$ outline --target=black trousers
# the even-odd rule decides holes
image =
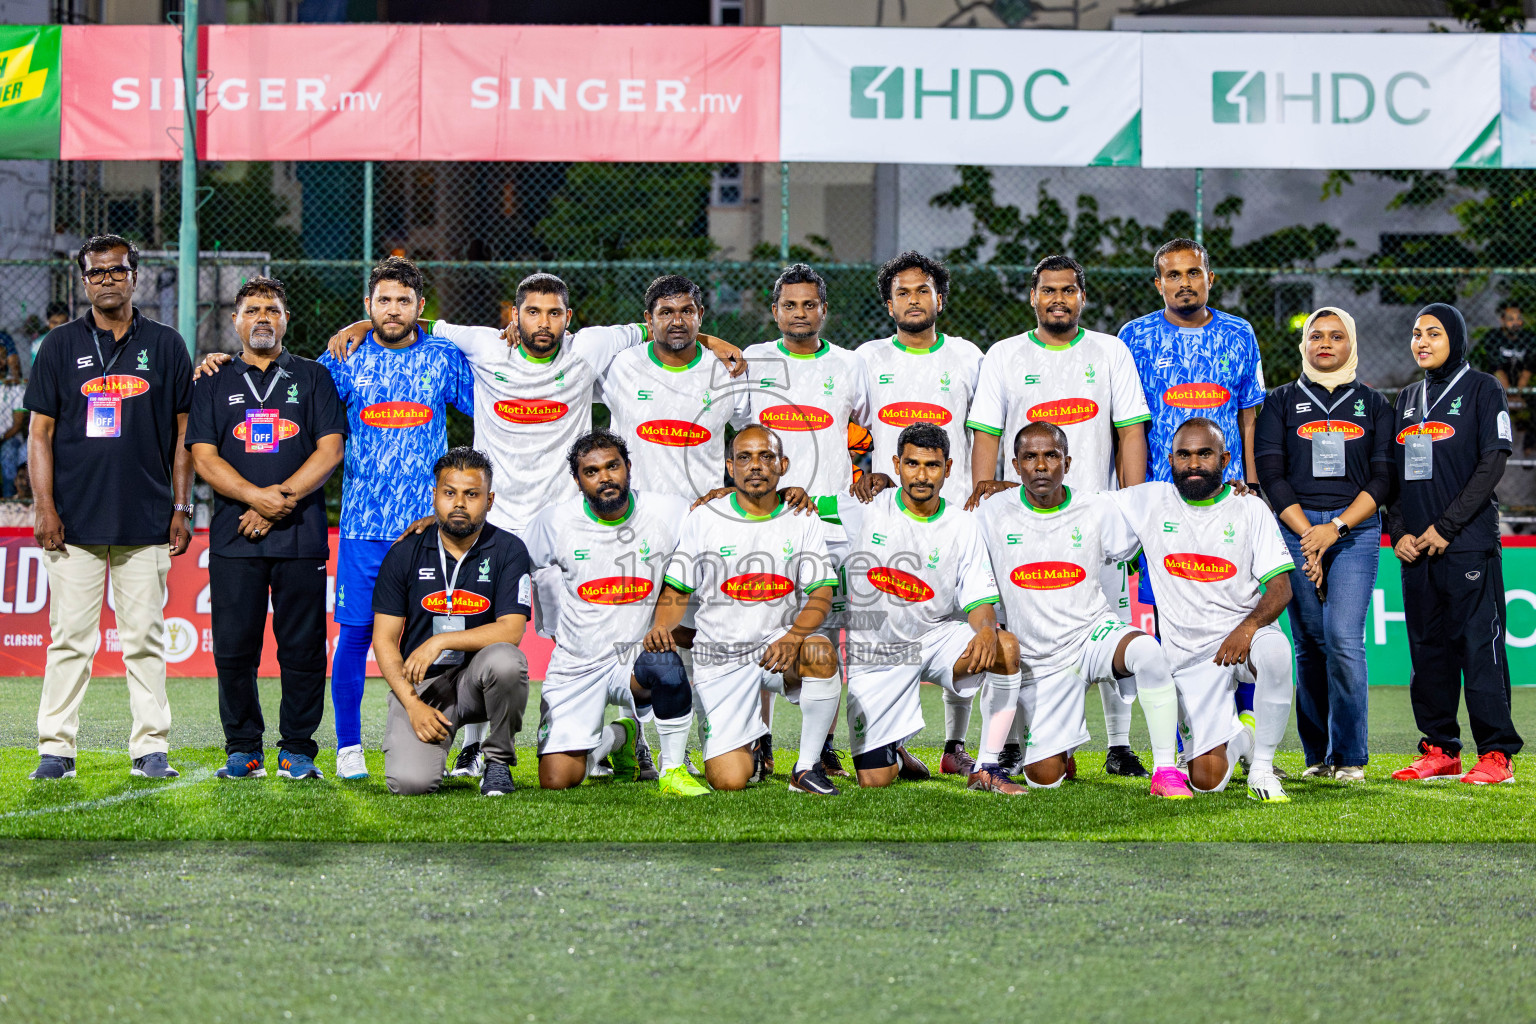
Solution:
[[[1512,757],[1524,745],[1511,719],[1511,684],[1506,648],[1506,611],[1501,552],[1451,552],[1401,567],[1406,625],[1412,664],[1410,695],[1417,725],[1425,743],[1437,746],[1456,755],[1462,746],[1457,718],[1458,705],[1463,688],[1472,734],[1480,755],[1496,750]]]
[[[226,737],[226,753],[262,751],[264,724],[257,684],[269,594],[282,688],[279,725],[280,749],[314,758],[319,748],[312,737],[323,717],[326,661],[326,561],[320,559],[237,558],[210,554],[209,568],[214,659],[218,677],[220,713]]]

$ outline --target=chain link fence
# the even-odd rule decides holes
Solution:
[[[644,288],[658,273],[688,273],[706,290],[708,331],[742,346],[777,336],[768,310],[770,286],[785,258],[813,263],[830,282],[829,338],[848,347],[892,331],[874,280],[878,262],[908,247],[946,257],[954,277],[941,329],[986,345],[1035,325],[1027,300],[1030,269],[1042,255],[1065,251],[1088,268],[1087,326],[1108,332],[1162,304],[1151,282],[1151,255],[1166,238],[1199,235],[1210,250],[1217,277],[1211,304],[1249,319],[1258,333],[1270,382],[1292,379],[1299,368],[1299,326],[1308,311],[1325,303],[1348,309],[1359,323],[1361,377],[1389,391],[1413,378],[1408,342],[1413,315],[1427,301],[1453,301],[1466,313],[1482,369],[1506,368],[1516,388],[1536,365],[1536,335],[1499,324],[1505,303],[1536,306],[1536,172],[1518,170],[1331,174],[1317,171],[1196,171],[1131,168],[993,168],[914,164],[207,163],[200,168],[199,350],[238,350],[228,317],[239,282],[258,272],[280,277],[288,286],[293,318],[287,343],[298,353],[315,356],[336,327],[362,318],[363,283],[372,260],[395,251],[418,260],[428,277],[428,314],[466,323],[505,324],[515,282],[536,269],[567,279],[580,324],[637,320]],[[177,164],[63,162],[48,166],[50,232],[33,239],[33,259],[0,260],[0,326],[26,358],[54,303],[77,315],[85,300],[67,254],[84,236],[110,230],[136,239],[144,251],[137,301],[159,320],[176,323],[175,241],[180,202]],[[1521,411],[1516,460],[1500,493],[1514,512],[1536,512],[1536,479]],[[454,441],[468,440],[470,426],[456,417],[450,424]]]

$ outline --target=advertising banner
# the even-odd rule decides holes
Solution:
[[[1536,35],[1521,34],[1500,36],[1501,91],[1502,167],[1536,167]]]
[[[36,545],[31,529],[0,528],[0,676],[43,676],[50,633],[48,615],[49,590],[44,551]],[[168,676],[214,677],[207,532],[196,532],[188,552],[173,558],[168,579],[164,637]],[[124,676],[124,669],[113,607],[113,595],[109,584],[104,605],[92,675]],[[543,678],[554,643],[528,630],[520,647],[528,658],[533,678]],[[331,616],[334,608],[336,531],[332,530],[326,601],[328,671],[339,630]],[[279,672],[269,610],[259,675],[274,678]],[[375,676],[379,673],[370,648],[368,673]]]
[[[428,26],[421,28],[422,108],[421,159],[440,160],[701,161],[775,161],[779,159],[779,31],[769,28],[524,26]]]
[[[184,102],[181,37],[176,27],[167,25],[62,27],[62,68],[64,76],[59,154],[65,160],[178,160],[181,156]],[[199,92],[198,110],[206,109],[204,93]]]
[[[1499,37],[1475,33],[1424,34],[1304,34],[1152,33],[1142,36],[1142,164],[1149,167],[1403,169],[1499,166]]]
[[[0,159],[57,159],[59,155],[60,84],[60,26],[8,26],[0,25]]]
[[[781,158],[785,160],[955,164],[964,163],[1050,166],[1133,165],[1140,163],[1140,34],[1088,32],[783,27],[781,31]]]

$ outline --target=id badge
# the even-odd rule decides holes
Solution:
[[[122,400],[121,396],[89,396],[88,401],[86,433],[87,437],[106,437],[115,438],[121,436],[122,426],[121,418]]]
[[[278,451],[277,424],[280,415],[277,409],[247,409],[245,415],[246,431],[245,451],[249,454],[271,453]]]
[[[433,617],[432,632],[434,636],[445,633],[457,632],[465,630],[465,617],[461,615],[437,615]],[[465,652],[458,650],[443,650],[432,664],[444,666],[461,664],[464,660]]]
[[[1404,479],[1411,481],[1424,481],[1432,479],[1432,466],[1433,438],[1430,434],[1412,433],[1405,436],[1405,458]]]
[[[1345,438],[1342,432],[1325,431],[1311,435],[1312,453],[1312,475],[1316,478],[1340,478],[1345,476]]]

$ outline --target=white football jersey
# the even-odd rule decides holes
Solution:
[[[556,641],[550,667],[569,672],[616,658],[633,658],[638,649],[621,650],[621,646],[640,642],[652,626],[656,598],[689,503],[676,495],[631,493],[631,509],[623,519],[611,523],[597,519],[583,495],[545,508],[536,516],[523,536],[534,570],[553,565],[561,571],[562,591]]]
[[[941,498],[938,513],[925,518],[908,510],[899,487],[882,491],[867,505],[850,496],[818,499],[818,509],[827,520],[841,523],[843,536],[831,545],[835,559],[843,569],[849,637],[869,644],[917,641],[940,624],[968,614],[979,605],[999,602],[998,588],[976,516]]]
[[[1254,495],[1236,496],[1227,484],[1211,499],[1201,502],[1185,502],[1172,483],[1152,482],[1116,492],[1111,496],[1142,541],[1157,603],[1160,638],[1175,672],[1212,658],[1223,640],[1258,606],[1262,584],[1295,568],[1273,513]]]
[[[667,366],[656,356],[653,343],[626,351],[615,357],[601,383],[600,396],[611,412],[611,429],[625,439],[631,452],[631,487],[644,492],[672,494],[693,499],[723,484],[726,463],[725,430],[727,423],[740,428],[750,422],[747,380],[733,380],[724,364],[701,347],[692,363],[681,367]]]
[[[474,446],[489,456],[493,467],[493,488],[498,494],[487,518],[494,525],[520,534],[540,510],[579,494],[566,462],[567,451],[576,438],[591,429],[594,388],[617,353],[644,342],[645,328],[639,324],[586,328],[563,340],[555,352],[544,360],[532,357],[521,347],[511,348],[496,328],[456,325],[437,319],[432,330],[451,341],[462,353],[473,370],[475,385]]]
[[[966,339],[941,334],[929,349],[908,349],[893,336],[865,342],[855,350],[867,367],[870,395],[871,469],[897,479],[892,460],[896,453],[896,441],[903,427],[925,421],[944,427],[950,439],[952,467],[941,493],[945,500],[962,506],[972,492],[969,436],[965,427],[984,355],[976,345]]]
[[[790,470],[781,480],[780,487],[801,487],[812,495],[848,494],[852,484],[852,465],[847,448],[847,430],[850,420],[863,424],[868,422],[868,391],[864,363],[852,352],[822,340],[818,352],[809,356],[790,352],[781,340],[753,345],[747,348],[751,419],[778,432]]]
[[[816,515],[792,514],[782,502],[770,516],[760,517],[743,512],[734,494],[695,508],[683,522],[677,546],[666,572],[666,582],[676,589],[697,596],[695,652],[703,642],[719,652],[728,644],[741,651],[752,651],[791,626],[809,591],[838,582],[826,543],[827,526]]]
[[[1124,616],[1112,607],[1100,585],[1100,571],[1105,565],[1132,560],[1141,543],[1108,494],[1067,489],[1066,501],[1052,509],[1039,509],[1030,504],[1022,487],[996,493],[983,500],[977,511],[988,550],[999,579],[1008,629],[1018,638],[1027,675],[1040,676],[1077,662],[1084,639],[1109,619]]]
[[[1076,338],[1066,345],[1047,345],[1033,331],[998,341],[986,353],[967,426],[1001,437],[1001,479],[1018,482],[1021,478],[1012,464],[1014,437],[1028,422],[1047,421],[1060,426],[1067,436],[1072,465],[1065,482],[1081,493],[1109,488],[1114,480],[1113,452],[1116,429],[1151,420],[1137,370],[1125,343],[1116,337],[1079,328]]]

